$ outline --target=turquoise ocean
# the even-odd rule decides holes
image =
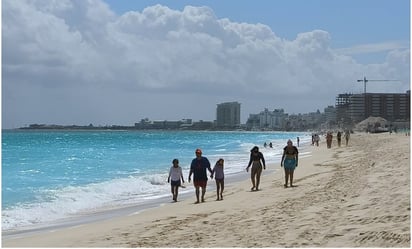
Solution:
[[[143,205],[149,201],[170,196],[170,187],[166,180],[174,158],[178,158],[186,181],[191,161],[195,156],[195,149],[200,147],[213,166],[219,158],[225,158],[225,174],[227,178],[241,174],[245,175],[245,168],[248,162],[250,149],[256,145],[260,147],[268,164],[279,164],[282,150],[289,138],[296,144],[296,138],[300,136],[300,147],[309,146],[311,139],[310,133],[296,132],[246,132],[242,131],[226,132],[196,131],[36,131],[2,130],[2,231],[20,230],[52,223],[82,215],[122,207]],[[265,142],[272,142],[274,148],[262,147]],[[193,192],[193,187],[183,188],[181,192]]]

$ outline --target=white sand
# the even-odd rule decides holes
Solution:
[[[3,247],[410,247],[410,138],[402,134],[352,134],[349,146],[336,147],[335,140],[332,149],[327,149],[323,142],[320,147],[311,147],[313,157],[301,159],[295,175],[296,188],[283,188],[283,174],[262,175],[261,191],[250,192],[251,184],[249,180],[228,186],[225,190],[223,201],[215,201],[215,191],[208,191],[205,203],[193,204],[195,197],[176,203],[168,203],[161,207],[147,210],[139,214],[84,225],[15,239],[3,239],[2,243]],[[279,164],[272,164],[270,168],[279,167]]]

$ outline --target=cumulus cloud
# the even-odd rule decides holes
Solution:
[[[214,120],[216,103],[227,101],[240,101],[242,105],[244,120],[249,113],[258,112],[265,108],[282,108],[290,112],[309,112],[333,104],[336,94],[344,92],[352,92],[363,87],[357,85],[356,79],[365,75],[379,78],[396,77],[402,83],[390,86],[382,86],[380,90],[402,92],[409,89],[409,48],[395,47],[389,52],[385,63],[369,65],[360,64],[347,53],[331,48],[331,36],[326,30],[315,30],[298,34],[294,40],[287,40],[277,36],[269,26],[262,24],[236,23],[225,18],[218,19],[211,8],[187,6],[181,11],[158,5],[147,7],[141,12],[131,11],[118,16],[101,0],[18,1],[3,1],[3,126],[21,126],[32,122],[97,124],[118,123],[130,125],[144,117],[171,119],[188,118]]]
[[[386,42],[370,44],[362,44],[355,46],[347,48],[336,49],[335,51],[340,53],[349,55],[358,54],[372,53],[381,52],[385,52],[400,49],[408,49],[409,45],[404,42],[394,41],[388,41]]]

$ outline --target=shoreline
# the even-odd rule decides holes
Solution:
[[[135,214],[139,214],[148,210],[158,208],[170,204],[174,204],[171,200],[171,194],[167,196],[155,197],[153,199],[149,199],[141,203],[119,206],[110,208],[108,207],[104,207],[94,212],[88,211],[83,214],[78,214],[73,216],[50,222],[46,224],[41,224],[24,227],[21,229],[10,229],[2,231],[2,238],[6,240],[46,233],[57,230],[65,229],[69,229],[73,227],[86,225],[92,223],[105,221]],[[225,187],[228,188],[234,185],[239,184],[249,179],[251,173],[241,172],[233,173],[226,177]],[[181,188],[179,192],[178,202],[188,201],[186,200],[194,197],[194,189],[191,183],[185,182],[185,191]],[[208,179],[207,192],[216,191],[215,180]],[[262,172],[262,176],[276,173],[279,169],[268,169]]]
[[[76,226],[84,225],[90,223],[108,220],[136,213],[139,213],[148,209],[156,208],[170,203],[171,196],[168,189],[168,191],[157,196],[153,196],[142,201],[132,204],[116,205],[112,205],[98,208],[93,210],[89,210],[56,220],[32,225],[22,226],[16,228],[6,229],[2,230],[3,239],[10,239],[34,235],[47,232],[69,228]],[[246,171],[239,171],[232,173],[226,173],[226,187],[237,184],[250,178],[250,173],[246,173]],[[179,201],[183,201],[193,195],[194,189],[192,184],[185,182],[186,188],[179,191]],[[280,160],[277,156],[266,158],[269,165],[267,170],[263,171],[263,176],[267,174],[272,174],[276,171],[276,175],[283,172],[278,172],[280,169],[270,166],[276,161]],[[310,144],[306,143],[301,145],[300,152],[306,157],[310,156]],[[210,180],[209,178],[208,192],[216,190],[215,180]],[[264,153],[270,152],[278,150],[274,148],[272,149],[264,149]],[[247,160],[244,163],[245,168],[247,164]],[[187,173],[185,176],[187,182]]]
[[[215,201],[215,190],[208,187],[205,203],[194,205],[194,192],[188,193],[188,197],[176,203],[169,203],[134,214],[57,230],[16,238],[3,238],[2,247],[360,247],[410,247],[410,139],[402,134],[376,134],[356,133],[351,136],[348,147],[337,148],[335,139],[332,149],[327,149],[323,139],[319,147],[309,146],[312,156],[300,159],[295,175],[296,188],[283,188],[283,171],[279,174],[273,173],[279,167],[279,163],[270,162],[262,175],[261,191],[251,192],[249,179],[234,183],[226,183],[223,201]],[[250,235],[260,233],[257,237]],[[209,186],[215,182],[209,181]]]

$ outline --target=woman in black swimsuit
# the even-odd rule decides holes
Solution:
[[[252,148],[250,156],[250,160],[246,169],[247,173],[248,171],[250,166],[252,165],[251,176],[252,185],[253,185],[251,189],[253,191],[257,191],[259,190],[260,178],[262,171],[262,166],[263,164],[263,169],[266,169],[265,161],[262,153],[258,151],[260,149],[256,146]]]

